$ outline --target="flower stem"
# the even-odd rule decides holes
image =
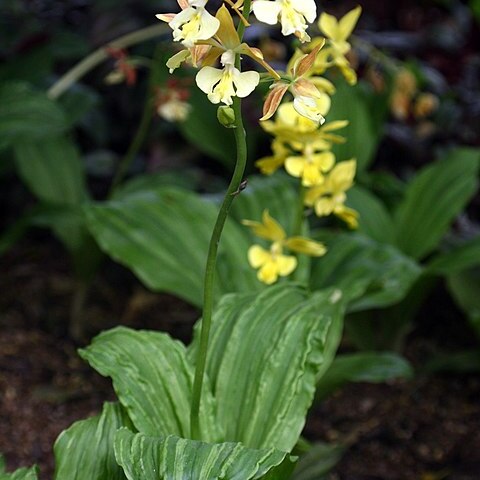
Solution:
[[[218,247],[224,226],[233,201],[240,191],[247,160],[247,154],[246,133],[244,128],[241,107],[241,101],[238,97],[234,97],[233,106],[235,117],[235,126],[234,130],[236,145],[236,163],[233,175],[229,186],[219,211],[210,241],[205,273],[204,283],[203,311],[200,338],[193,387],[190,417],[192,439],[201,440],[200,419],[199,415],[202,390],[205,373],[214,302],[214,287]],[[249,16],[251,0],[245,0],[243,14],[247,20]],[[240,22],[237,30],[242,40],[245,29],[244,23]],[[236,66],[240,69],[240,55],[236,56]]]
[[[47,93],[48,97],[53,100],[57,99],[75,83],[87,73],[109,57],[106,48],[111,47],[120,49],[128,47],[151,39],[167,33],[169,27],[162,23],[140,29],[120,37],[99,48],[86,57],[67,72],[56,82],[50,88]]]

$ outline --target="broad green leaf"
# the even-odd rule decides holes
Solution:
[[[63,108],[69,128],[79,123],[80,123],[87,113],[97,105],[99,101],[99,95],[92,89],[80,84],[74,85],[60,97],[58,101]]]
[[[95,369],[101,374],[112,378],[114,388],[121,403],[127,410],[128,414],[138,431],[151,435],[176,435],[188,438],[190,434],[190,408],[194,369],[186,358],[186,347],[180,342],[174,340],[166,334],[152,331],[137,331],[121,327],[99,334],[86,349],[80,350],[80,355]],[[210,441],[217,441],[221,436],[215,417],[215,403],[210,393],[208,379],[205,385],[200,418],[200,425],[203,439]]]
[[[235,143],[233,131],[222,126],[217,119],[217,110],[218,106],[214,105],[207,99],[206,95],[197,88],[191,89],[191,96],[188,101],[192,108],[186,121],[179,124],[180,129],[182,133],[190,143],[196,146],[199,150],[222,163],[225,167],[230,168],[235,165],[236,153]]]
[[[3,144],[20,144],[25,141],[29,142],[43,140],[51,136],[55,136],[65,131],[67,125],[62,110],[43,93],[33,90],[28,84],[20,82],[9,82],[0,86],[0,136]]]
[[[342,290],[350,300],[349,311],[357,311],[388,306],[397,302],[403,298],[420,274],[421,269],[413,260],[407,257],[393,246],[379,243],[361,235],[352,233],[328,236],[326,240],[328,251],[326,255],[312,263],[311,286],[313,290],[334,286]]]
[[[451,151],[447,157],[425,168],[416,176],[407,189],[406,196],[395,215],[395,229],[396,245],[406,254],[416,259],[421,259],[434,250],[456,216],[461,212],[477,189],[477,178],[480,160],[480,150],[461,148]]]
[[[37,474],[38,470],[36,467],[26,468],[20,468],[14,472],[8,473],[6,472],[5,463],[4,459],[2,455],[0,455],[0,480],[37,480],[38,478]]]
[[[147,479],[170,480],[197,480],[201,479],[250,480],[265,478],[265,474],[272,473],[268,478],[272,480],[281,480],[289,477],[274,473],[277,467],[282,468],[283,462],[293,463],[289,460],[288,454],[274,449],[257,450],[246,448],[240,443],[225,443],[213,444],[181,438],[172,435],[161,437],[149,437],[142,434],[134,434],[123,428],[117,434],[115,442],[115,450],[117,461],[123,468],[129,480],[143,480]]]
[[[304,425],[306,413],[312,402],[317,381],[332,361],[341,336],[344,305],[339,291],[331,290],[316,293],[310,296],[301,288],[287,284],[273,286],[259,294],[230,295],[223,298],[214,314],[207,370],[218,405],[218,422],[226,430],[226,441],[239,441],[251,448],[266,448],[273,447],[283,451],[292,451]],[[190,354],[194,359],[199,339],[197,334],[191,346]]]
[[[347,354],[337,356],[330,367],[321,379],[317,387],[317,399],[323,399],[342,386],[350,382],[358,382],[381,383],[390,380],[400,378],[411,378],[413,375],[413,369],[406,359],[393,353],[371,352],[363,352],[359,353]]]
[[[327,478],[326,476],[336,465],[341,459],[346,449],[344,446],[332,444],[319,443],[313,445],[309,451],[304,455],[301,456],[294,471],[292,480],[322,480]]]
[[[55,442],[54,449],[56,462],[55,479],[60,480],[68,479],[73,480],[125,480],[126,478],[121,467],[115,462],[114,445],[115,434],[119,428],[124,427],[132,428],[131,422],[123,408],[117,404],[105,403],[101,414],[94,417],[76,422],[66,430],[62,432]]]
[[[327,117],[327,122],[339,120],[346,120],[350,122],[348,126],[337,132],[347,139],[346,143],[334,146],[333,150],[338,160],[357,159],[357,168],[359,172],[366,170],[373,160],[383,131],[382,127],[385,116],[384,111],[377,119],[371,112],[369,95],[360,83],[353,87],[341,80],[336,86],[338,90],[332,98],[332,105]],[[377,104],[375,108],[380,112],[382,105]]]
[[[447,277],[447,283],[449,290],[458,306],[464,311],[472,327],[480,338],[480,268],[474,268]]]
[[[120,199],[88,206],[85,208],[89,228],[101,248],[116,260],[130,268],[152,290],[170,292],[198,306],[202,305],[203,280],[209,241],[218,210],[218,206],[194,193],[171,187],[163,187],[153,191],[141,192]],[[250,243],[247,231],[230,219],[225,227],[220,244],[217,265],[217,276],[216,291],[218,295],[234,291],[254,291],[262,288],[253,269],[248,265],[247,253]]]
[[[476,237],[462,244],[457,245],[448,252],[437,255],[429,264],[427,268],[427,273],[442,275],[448,275],[455,274],[472,267],[479,266],[480,264],[480,235],[477,235]]]
[[[47,203],[67,205],[78,205],[88,198],[83,167],[77,150],[73,143],[66,137],[54,137],[35,142],[25,141],[15,146],[15,158],[17,168],[22,179],[38,199]]]
[[[393,243],[394,239],[394,226],[392,218],[385,206],[376,196],[367,190],[359,186],[354,186],[348,193],[347,205],[355,209],[359,214],[359,227],[357,231],[379,242],[386,243]]]

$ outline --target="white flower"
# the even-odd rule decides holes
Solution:
[[[207,40],[214,36],[218,30],[220,25],[219,20],[210,14],[205,8],[207,0],[188,0],[188,2],[178,2],[184,7],[180,13],[174,15],[170,14],[160,14],[156,15],[161,21],[166,21],[173,30],[173,37],[174,41],[181,41],[186,47],[193,47],[196,42],[202,40]]]
[[[306,31],[308,24],[314,22],[317,16],[317,12],[315,0],[255,0],[252,6],[253,12],[258,20],[274,26],[279,20],[282,26],[282,34],[286,36],[294,33],[302,42],[309,42],[310,38]]]
[[[207,66],[201,69],[196,76],[196,82],[200,89],[205,92],[212,103],[217,104],[221,102],[230,106],[233,102],[232,97],[236,96],[243,98],[247,96],[255,89],[259,82],[260,78],[259,73],[254,71],[244,72],[240,72],[235,66],[235,54],[232,50],[228,50],[221,55],[221,63],[225,68],[219,69]]]

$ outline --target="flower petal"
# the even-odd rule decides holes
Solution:
[[[278,278],[278,268],[277,264],[273,261],[269,261],[263,265],[260,269],[257,274],[257,278],[265,284],[270,285],[276,282]]]
[[[248,253],[248,260],[250,265],[254,268],[259,268],[271,259],[271,254],[265,249],[258,245],[254,245],[249,248]]]
[[[233,75],[233,80],[236,90],[236,96],[241,98],[245,98],[253,92],[259,83],[260,79],[259,73],[255,71],[240,72],[235,68]]]
[[[297,178],[302,176],[304,171],[306,162],[303,157],[293,156],[286,159],[285,164],[285,168],[288,174],[292,176]]]
[[[268,210],[264,210],[262,216],[263,225],[264,225],[269,236],[265,238],[274,241],[279,241],[283,240],[286,236],[285,232],[281,225],[274,219],[270,215]]]
[[[261,22],[266,23],[270,25],[275,25],[278,21],[278,17],[281,11],[281,6],[277,2],[273,2],[265,0],[256,0],[252,6],[252,10],[256,18]]]
[[[352,33],[357,23],[362,10],[361,6],[358,6],[349,12],[339,20],[338,25],[338,31],[339,35],[342,40],[346,40]]]
[[[297,266],[297,261],[296,257],[292,256],[283,255],[279,255],[276,259],[277,269],[278,267],[278,272],[280,276],[287,276],[293,272]]]
[[[318,24],[319,29],[322,31],[325,36],[333,40],[339,39],[339,28],[337,20],[333,15],[328,14],[324,12],[321,15]]]
[[[306,254],[312,256],[321,256],[325,254],[327,250],[325,245],[323,243],[314,241],[303,237],[298,236],[296,237],[292,237],[287,240],[285,244],[289,249],[298,253]]]
[[[196,82],[199,88],[205,93],[210,94],[213,90],[214,86],[219,82],[223,75],[223,70],[212,67],[207,66],[202,68],[196,75]]]

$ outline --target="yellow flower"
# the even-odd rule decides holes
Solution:
[[[328,172],[333,166],[335,162],[335,157],[333,153],[328,151],[324,152],[316,153],[311,144],[306,144],[303,155],[299,156],[291,156],[286,159],[285,164],[285,169],[291,176],[301,178],[302,180],[302,185],[309,187],[320,184],[324,181],[324,172]]]
[[[221,55],[221,62],[224,68],[220,69],[208,66],[202,68],[198,73],[196,77],[196,83],[201,90],[206,93],[209,99],[212,103],[217,104],[221,102],[230,106],[233,102],[232,97],[236,96],[243,98],[247,96],[255,89],[259,82],[260,78],[259,73],[254,71],[244,72],[240,72],[235,66],[235,54],[232,50],[228,50]]]
[[[245,220],[241,223],[251,228],[254,234],[259,237],[273,242],[269,250],[257,245],[251,246],[248,252],[248,261],[253,268],[258,269],[257,277],[260,281],[269,285],[274,283],[282,276],[287,276],[293,272],[297,266],[298,262],[295,256],[283,254],[283,249],[286,248],[292,251],[313,256],[323,256],[326,252],[325,245],[299,236],[287,238],[284,229],[269,214],[268,210],[264,210],[262,217],[262,222],[258,222],[249,220]]]
[[[213,37],[219,28],[220,24],[219,20],[210,14],[205,8],[207,0],[177,0],[182,10],[179,14],[160,14],[156,15],[158,19],[167,22],[172,29],[174,41],[181,41],[186,47],[193,47],[196,42],[208,40]]]
[[[338,20],[333,16],[326,13],[321,14],[318,24],[319,28],[322,32],[330,41],[331,46],[340,54],[344,55],[351,49],[351,45],[347,41],[355,27],[362,10],[360,6],[358,6],[349,12],[339,20]]]
[[[271,156],[262,158],[255,162],[255,166],[260,170],[262,174],[267,175],[271,175],[281,167],[284,165],[286,159],[290,153],[290,149],[286,148],[282,141],[275,139],[272,143],[272,147],[273,155]]]
[[[324,183],[318,186],[312,188],[305,194],[305,205],[313,207],[317,216],[326,216],[333,214],[337,216],[346,222],[350,228],[356,228],[358,225],[358,213],[354,210],[344,205],[347,198],[346,191],[352,187],[356,169],[356,160],[351,160],[338,163],[326,177]]]
[[[253,2],[252,9],[254,14],[259,21],[272,25],[276,25],[279,20],[282,26],[282,34],[286,36],[291,34],[295,34],[301,42],[310,42],[310,37],[306,32],[309,23],[315,22],[317,12],[315,0],[257,0]]]

